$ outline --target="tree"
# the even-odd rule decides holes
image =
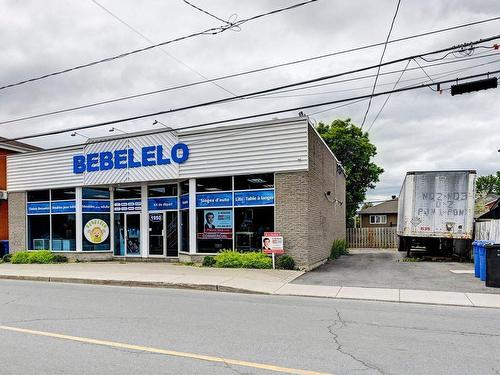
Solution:
[[[367,132],[363,132],[360,128],[352,123],[350,119],[343,120],[337,119],[329,125],[320,122],[317,127],[319,133],[342,164],[346,171],[347,178],[346,183],[346,198],[347,202],[346,211],[347,224],[352,227],[354,217],[359,204],[365,200],[365,196],[367,189],[375,187],[375,183],[379,181],[379,176],[384,170],[370,160],[376,155],[376,148],[370,141]]]
[[[483,195],[485,196],[489,194],[495,194],[500,195],[500,171],[496,171],[496,176],[494,175],[481,176],[477,178],[476,185],[476,190],[479,196]]]

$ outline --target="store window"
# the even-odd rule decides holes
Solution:
[[[261,248],[261,242],[264,232],[274,232],[274,207],[249,207],[247,208],[235,208],[235,248],[240,251],[259,251]]]
[[[110,192],[109,188],[83,188],[82,191],[82,198],[85,199],[98,199],[109,200],[110,198]]]
[[[184,180],[179,183],[180,191],[180,195],[187,194],[189,193],[189,180]]]
[[[51,190],[51,199],[52,201],[57,200],[74,200],[76,196],[74,187],[69,189],[55,189]]]
[[[110,213],[84,213],[82,216],[83,234],[82,232],[83,247],[83,251],[110,251]]]
[[[204,178],[196,179],[196,192],[203,192],[226,191],[232,191],[232,177],[222,177]]]
[[[148,188],[148,197],[162,197],[173,196],[177,196],[177,184],[166,184],[168,185],[150,186]]]
[[[52,224],[52,251],[76,251],[76,214],[54,214],[51,216]]]
[[[50,201],[50,191],[48,190],[39,190],[37,191],[28,191],[27,194],[27,201],[30,202],[49,201]]]
[[[233,208],[206,208],[197,210],[197,249],[198,253],[216,253],[224,249],[233,249]]]
[[[234,189],[237,190],[266,189],[270,189],[274,188],[274,176],[273,172],[268,174],[259,174],[236,176],[234,178]]]
[[[141,187],[139,186],[137,187],[117,187],[114,194],[114,198],[117,199],[128,199],[141,198]]]
[[[50,215],[29,215],[28,218],[28,246],[27,246],[29,250],[50,250]]]

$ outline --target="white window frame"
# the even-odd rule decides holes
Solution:
[[[372,225],[382,225],[387,224],[387,215],[370,215],[369,218],[369,223]]]

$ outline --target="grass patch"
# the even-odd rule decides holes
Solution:
[[[406,257],[401,259],[400,258],[399,262],[422,262],[422,259],[421,258],[413,257]]]
[[[340,239],[338,240],[334,240],[331,249],[330,257],[329,258],[330,260],[334,260],[338,258],[343,255],[347,255],[349,253],[347,248],[347,244],[346,240]]]

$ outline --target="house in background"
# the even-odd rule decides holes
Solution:
[[[6,253],[5,244],[8,239],[8,196],[6,190],[7,171],[6,164],[7,155],[32,151],[41,150],[40,148],[19,142],[11,141],[13,142],[7,142],[5,138],[0,137],[0,256]]]
[[[397,225],[398,205],[398,199],[396,196],[392,196],[392,199],[376,205],[369,207],[363,209],[359,211],[360,221],[360,228],[365,228],[395,227]]]
[[[476,221],[480,221],[499,220],[500,218],[500,197],[498,196],[494,199],[487,200],[485,206],[487,210],[487,211],[480,215],[481,216],[476,217]]]

